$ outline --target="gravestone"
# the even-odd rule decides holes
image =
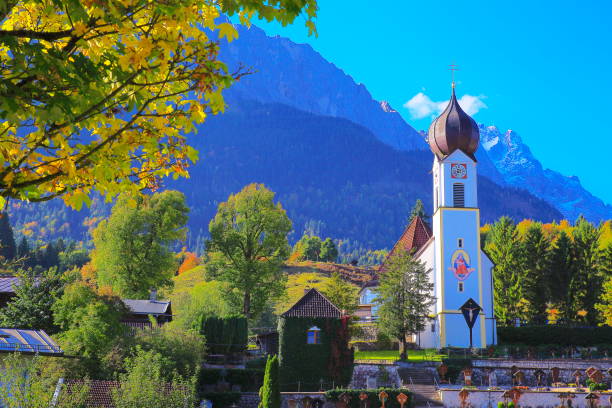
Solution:
[[[294,399],[289,399],[287,400],[288,406],[288,408],[298,408],[297,403],[298,405],[298,401]]]
[[[604,377],[602,372],[598,369],[594,367],[589,367],[585,372],[589,379],[594,382],[598,383],[602,383],[604,381]]]
[[[536,379],[536,384],[538,387],[542,387],[544,385],[545,381],[545,376],[546,376],[545,372],[541,369],[537,369],[536,371],[535,369],[534,375]]]
[[[513,375],[513,385],[518,386],[516,385],[520,386],[524,385],[525,381],[525,377],[524,373],[521,370],[517,370]]]
[[[472,384],[472,375],[473,371],[472,368],[465,368],[462,372],[464,376],[464,382],[466,386],[471,386]]]
[[[497,386],[497,380],[496,371],[494,370],[493,369],[489,376],[489,386]]]
[[[560,376],[559,378],[560,372],[560,368],[558,367],[552,367],[551,370],[552,383],[559,383],[560,381]]]
[[[446,376],[448,372],[448,367],[446,364],[442,363],[437,369],[440,378],[440,382],[443,383],[449,382],[448,381],[446,377]]]
[[[582,376],[582,374],[580,370],[575,370],[573,374],[571,375],[574,377],[575,381],[576,387],[580,387],[580,380]]]
[[[369,404],[370,404],[368,395],[366,393],[362,392],[361,392],[359,396],[360,404],[360,408],[369,408]]]

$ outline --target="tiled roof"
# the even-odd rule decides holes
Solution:
[[[63,352],[57,343],[50,338],[43,330],[29,330],[9,328],[0,328],[0,352],[39,353],[49,355],[61,355]]]
[[[380,265],[379,271],[383,271],[388,259],[401,251],[407,251],[405,252],[415,253],[429,241],[433,234],[430,228],[421,218],[417,216],[412,221],[407,227],[387,256],[386,260]]]
[[[14,276],[3,276],[5,277],[0,277],[0,293],[13,293],[15,292],[15,288],[19,285],[19,278]]]
[[[288,310],[280,316],[285,317],[314,317],[335,318],[339,318],[342,316],[342,312],[330,301],[327,298],[314,288],[312,288]]]
[[[65,380],[64,385],[64,389],[60,392],[66,392],[70,394],[78,391],[83,384],[89,388],[88,396],[86,402],[86,406],[90,408],[115,408],[112,399],[112,390],[119,388],[120,383],[116,381],[96,380],[89,380],[86,382],[82,380]]]
[[[124,304],[130,309],[132,313],[137,314],[158,315],[167,314],[171,302],[166,301],[162,301],[127,299],[123,299]]]

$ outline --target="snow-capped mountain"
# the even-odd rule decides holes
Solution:
[[[501,132],[497,127],[480,125],[481,143],[481,152],[486,152],[488,156],[502,175],[506,183],[513,186],[524,188],[539,197],[544,199],[556,207],[566,217],[571,220],[575,219],[581,214],[593,221],[612,218],[612,207],[590,193],[582,186],[577,176],[565,176],[556,171],[543,168],[541,164],[533,155],[518,133],[512,130]]]

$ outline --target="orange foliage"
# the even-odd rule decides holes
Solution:
[[[96,271],[94,267],[91,262],[89,262],[82,266],[82,267],[80,271],[82,279],[88,284],[91,285],[95,285],[97,279],[96,278]]]
[[[200,265],[201,264],[201,260],[193,253],[189,252],[187,252],[183,261],[178,270],[179,275],[196,267]]]
[[[102,286],[98,287],[97,293],[101,296],[108,296],[110,297],[115,296],[111,286],[105,285],[106,286]]]

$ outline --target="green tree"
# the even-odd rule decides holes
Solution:
[[[509,217],[502,217],[492,226],[485,249],[495,266],[493,270],[495,313],[499,322],[503,324],[509,324],[517,318],[524,317],[521,310],[521,302],[523,297],[521,287],[521,278],[523,274],[523,266],[521,261],[520,244],[515,224]]]
[[[329,280],[325,282],[322,292],[329,300],[341,310],[344,310],[345,314],[350,315],[356,310],[358,302],[358,288],[350,283],[343,280],[340,274],[336,272],[334,272]]]
[[[10,327],[26,329],[43,330],[50,334],[56,333],[58,328],[54,323],[52,311],[52,307],[56,300],[63,293],[64,283],[58,273],[56,268],[52,268],[39,276],[35,276],[32,271],[22,271],[20,274],[20,283],[15,289],[15,297],[2,309],[0,309],[0,324],[3,327]]]
[[[258,406],[258,408],[281,408],[281,398],[279,380],[279,363],[278,358],[275,354],[274,356],[269,356],[266,363],[263,386],[260,389],[259,393],[261,401]]]
[[[175,374],[164,372],[165,363],[162,355],[154,351],[138,350],[135,356],[127,361],[127,372],[120,375],[120,386],[112,392],[113,405],[117,408],[150,408],[154,407],[175,408],[195,407],[195,390],[193,378],[186,380]]]
[[[84,408],[90,385],[85,381],[82,385],[71,387],[71,392],[61,392],[53,404],[52,402],[60,374],[45,369],[44,357],[36,356],[32,357],[17,353],[4,356],[0,361],[0,381],[3,385],[0,389],[0,405],[5,408],[47,408],[52,406],[58,408]]]
[[[318,261],[322,260],[321,256],[322,246],[322,242],[319,236],[305,234],[294,246],[294,253],[297,254],[296,260],[303,260]]]
[[[334,242],[328,236],[321,245],[320,260],[326,262],[336,262],[338,257],[338,250]]]
[[[416,259],[406,252],[390,257],[384,270],[380,272],[378,293],[375,302],[379,305],[378,312],[379,318],[377,322],[379,331],[397,339],[400,343],[400,353],[402,360],[407,357],[407,335],[419,333],[424,330],[431,307],[435,303],[435,298],[432,294],[434,285],[429,280],[428,271],[423,263]]]
[[[22,237],[17,248],[17,256],[20,258],[26,258],[30,256],[30,249],[26,236]]]
[[[601,313],[601,319],[603,323],[609,326],[612,326],[612,275],[604,282],[600,302],[596,305],[596,309]]]
[[[207,243],[207,249],[219,274],[219,279],[229,283],[231,290],[229,296],[235,300],[237,296],[243,314],[249,319],[255,317],[262,311],[268,299],[277,297],[283,294],[286,278],[280,268],[282,264],[288,257],[289,251],[287,236],[293,226],[280,203],[274,204],[274,193],[261,184],[250,184],[237,194],[231,195],[227,201],[219,205],[217,213],[209,225],[210,239]]]
[[[67,204],[79,208],[94,190],[111,195],[127,190],[135,191],[156,186],[160,178],[167,175],[186,176],[186,166],[197,159],[197,152],[187,144],[186,135],[209,114],[222,113],[226,107],[221,92],[246,73],[243,68],[232,72],[219,60],[219,39],[233,40],[238,34],[232,23],[218,17],[222,14],[235,17],[245,24],[256,16],[285,25],[302,16],[312,34],[318,5],[315,0],[291,1],[233,0],[218,2],[203,0],[167,0],[162,3],[148,0],[78,0],[66,1],[34,0],[5,0],[0,5],[0,77],[4,79],[0,92],[0,109],[2,142],[0,153],[3,158],[0,168],[0,208],[6,196],[31,201],[45,201],[62,194]]]
[[[16,254],[16,246],[14,237],[13,230],[10,224],[8,213],[2,212],[0,215],[0,256],[9,261],[14,259]]]
[[[574,265],[572,257],[572,242],[566,231],[561,231],[557,239],[552,246],[550,251],[548,272],[546,276],[547,282],[547,296],[549,301],[554,304],[559,304],[561,315],[566,318],[570,318],[571,312],[570,285],[573,278],[574,270]]]
[[[172,286],[172,277],[178,266],[178,262],[171,248],[180,240],[184,240],[186,235],[185,225],[188,218],[188,208],[183,194],[176,191],[166,191],[157,194],[141,196],[124,195],[119,198],[108,219],[100,223],[93,233],[94,250],[92,254],[92,262],[96,270],[99,285],[112,287],[113,291],[122,297],[147,298],[150,290]]]
[[[423,203],[420,199],[417,199],[414,206],[413,206],[411,210],[408,218],[407,225],[409,225],[415,217],[419,217],[427,224],[429,224],[430,220],[430,216],[426,213],[425,207]]]
[[[577,222],[573,234],[573,252],[574,272],[570,285],[571,311],[575,319],[580,311],[586,311],[586,320],[589,324],[593,325],[597,324],[597,314],[595,306],[600,297],[603,283],[600,260],[601,260],[601,253],[599,249],[599,231],[593,224],[581,217]]]
[[[93,289],[81,281],[76,281],[66,287],[62,296],[55,303],[52,308],[56,325],[60,327],[62,331],[59,336],[60,343],[67,353],[79,355],[84,359],[83,365],[90,375],[99,377],[105,374],[100,371],[101,361],[119,341],[125,333],[125,327],[121,322],[121,318],[127,311],[121,300],[115,297],[98,295]]]
[[[521,241],[521,252],[523,269],[522,288],[523,296],[527,301],[529,305],[528,316],[529,320],[540,320],[545,319],[547,303],[548,299],[546,294],[549,292],[548,268],[550,264],[548,258],[550,243],[543,233],[541,223],[533,223],[529,227]]]

